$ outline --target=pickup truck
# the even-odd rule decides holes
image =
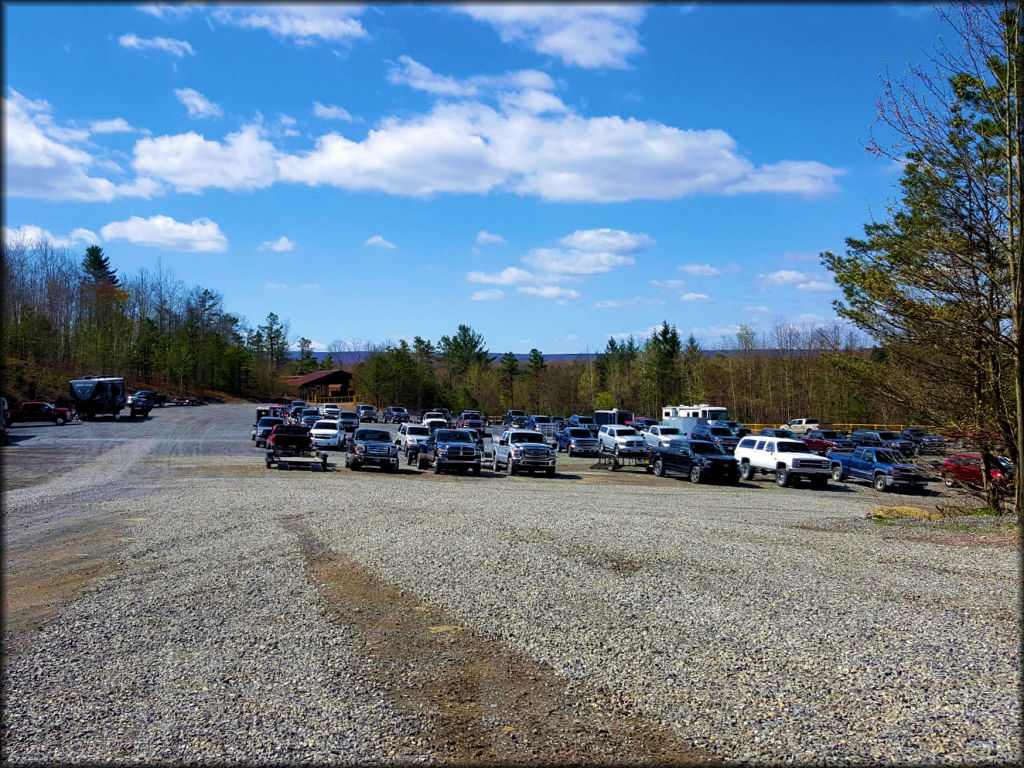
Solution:
[[[455,426],[461,428],[466,428],[482,430],[486,422],[485,418],[480,411],[472,410],[467,410],[462,412],[456,421]]]
[[[883,492],[899,486],[920,493],[924,491],[928,479],[918,466],[908,462],[896,451],[888,448],[858,447],[851,453],[831,452],[826,455],[830,463],[832,479],[838,482],[850,478],[870,481],[876,491]]]
[[[439,474],[446,470],[454,470],[461,474],[471,471],[475,476],[480,474],[483,456],[483,452],[479,449],[472,435],[465,430],[438,428],[427,440],[408,445],[407,462],[423,470],[432,468],[435,474]]]
[[[652,445],[648,448],[649,468],[656,476],[662,477],[669,473],[677,473],[688,477],[693,484],[706,480],[736,484],[739,480],[738,461],[714,443],[702,440],[678,440],[666,447]]]
[[[375,465],[388,472],[395,472],[398,468],[398,448],[392,444],[390,434],[386,429],[366,428],[355,429],[352,439],[347,442],[344,460],[344,465],[355,472],[368,465]]]
[[[513,425],[513,421],[518,418],[527,419],[528,417],[524,410],[516,409],[508,409],[502,418],[502,425],[505,427],[509,427]]]
[[[558,429],[557,425],[549,415],[535,414],[530,416],[525,428],[534,430],[543,434],[545,438],[553,442]]]
[[[817,418],[799,418],[791,420],[788,424],[780,425],[779,429],[787,429],[793,433],[798,435],[802,435],[811,430],[815,430],[820,429],[820,424]]]
[[[59,425],[65,424],[72,419],[70,409],[56,407],[46,402],[28,401],[17,407],[5,410],[4,419],[7,424],[26,422],[37,422],[44,421]]]
[[[590,430],[582,426],[574,427],[568,426],[555,434],[556,453],[564,451],[570,456],[584,454],[598,454],[598,442]]]
[[[556,453],[547,444],[543,435],[533,430],[519,429],[511,429],[505,431],[494,445],[492,468],[497,471],[504,466],[508,475],[514,475],[521,470],[533,473],[542,469],[547,477],[554,477],[556,468]]]
[[[309,429],[303,426],[291,424],[278,424],[272,429],[266,442],[267,452],[279,455],[298,455],[312,449],[312,440]]]
[[[815,429],[807,432],[801,440],[813,451],[823,456],[832,451],[844,453],[853,451],[855,447],[854,443],[843,432],[825,429]]]

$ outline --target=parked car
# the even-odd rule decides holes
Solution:
[[[547,444],[543,434],[532,430],[518,429],[510,429],[505,431],[495,444],[492,462],[492,468],[496,471],[504,467],[509,476],[521,471],[528,471],[532,474],[543,470],[547,477],[554,477],[556,467],[556,452]]]
[[[49,403],[40,401],[24,401],[20,406],[6,409],[4,413],[4,418],[7,424],[34,422],[48,422],[58,425],[63,425],[70,421],[72,417],[70,409],[57,407]]]
[[[377,466],[388,472],[396,471],[398,467],[398,448],[392,444],[390,433],[384,429],[374,428],[357,428],[351,439],[346,442],[344,465],[353,471],[357,471],[366,466]]]
[[[410,446],[420,442],[426,441],[430,436],[430,431],[427,425],[417,424],[401,423],[393,443],[403,452],[407,454]]]
[[[578,426],[585,427],[596,437],[599,427],[592,416],[573,414],[568,419],[569,426]]]
[[[285,423],[283,418],[266,416],[260,419],[254,427],[255,431],[253,437],[256,447],[264,447],[267,443],[270,433],[277,425]]]
[[[455,427],[460,428],[483,429],[485,422],[484,416],[480,411],[474,410],[464,410],[455,421]]]
[[[443,411],[435,409],[424,412],[421,418],[421,422],[425,423],[430,420],[441,420],[445,422],[446,427],[448,423],[448,419]]]
[[[353,431],[359,427],[359,417],[355,410],[343,410],[339,412],[337,419],[342,427],[347,431]]]
[[[796,418],[787,423],[789,424],[780,425],[779,429],[787,429],[791,432],[797,435],[802,435],[811,430],[820,429],[820,424],[818,420],[814,418]]]
[[[317,408],[305,408],[302,412],[298,421],[301,425],[311,429],[313,425],[322,418],[322,415]]]
[[[616,456],[646,456],[646,449],[643,438],[633,427],[611,424],[605,424],[600,427],[598,434],[599,451],[612,453]]]
[[[698,483],[706,480],[736,484],[739,479],[738,463],[735,457],[730,455],[712,442],[700,440],[679,440],[667,446],[650,446],[648,453],[650,471],[660,478],[670,473],[681,474],[689,478],[691,482]]]
[[[461,474],[472,472],[475,476],[480,474],[484,452],[476,444],[469,430],[441,428],[434,431],[428,440],[416,444],[407,455],[407,463],[414,464],[420,469],[433,469],[436,475],[446,471],[454,470]]]
[[[767,435],[748,435],[740,440],[734,454],[739,463],[741,477],[745,480],[752,480],[757,473],[774,475],[776,483],[782,487],[788,486],[795,478],[809,481],[814,488],[826,488],[829,478],[830,464],[829,460],[810,452],[803,441]]]
[[[267,439],[266,446],[268,450],[280,455],[298,455],[312,449],[312,440],[308,428],[300,425],[288,424],[279,424],[274,426]]]
[[[296,409],[294,408],[299,408],[301,409],[307,407],[306,401],[302,400],[291,400],[289,407],[289,411]]]
[[[584,426],[568,426],[556,433],[555,440],[556,452],[566,451],[569,457],[581,454],[596,454],[598,450],[598,442],[595,436]]]
[[[741,438],[746,435],[751,433],[750,429],[744,425],[734,420],[724,419],[715,419],[708,422],[711,426],[720,426],[729,428],[732,433],[738,438]]]
[[[904,454],[909,455],[914,453],[914,443],[910,440],[900,437],[896,432],[881,430],[854,430],[851,434],[851,440],[857,445],[868,445],[871,439],[876,439],[882,447],[890,448],[898,451]]]
[[[650,427],[643,435],[645,444],[648,448],[655,447],[667,447],[674,442],[677,443],[684,439],[678,426],[667,426],[658,424]]]
[[[436,430],[448,428],[448,423],[446,419],[439,417],[432,418],[428,418],[424,420],[423,424],[427,429],[429,434],[432,435]]]
[[[694,426],[690,434],[691,439],[698,440],[705,440],[716,444],[728,453],[732,453],[735,449],[740,439],[727,427],[707,424]]]
[[[557,426],[549,415],[535,414],[530,416],[526,424],[525,428],[540,432],[548,440],[553,442],[557,430]]]
[[[801,440],[801,437],[789,430],[784,428],[762,428],[758,434],[759,435],[764,436],[784,438],[792,440]]]
[[[382,412],[382,421],[385,423],[400,423],[410,421],[409,413],[405,407],[397,406],[390,406]]]
[[[375,423],[379,423],[379,414],[375,407],[371,405],[365,406],[358,406],[357,410],[360,422]]]
[[[139,390],[127,397],[127,404],[130,408],[136,398],[140,397],[148,399],[152,403],[154,407],[162,407],[168,403],[168,395],[151,390]]]
[[[517,409],[508,409],[502,419],[502,425],[506,427],[511,426],[513,422],[513,419],[518,418],[526,419],[527,415],[525,411]]]
[[[944,483],[947,487],[953,487],[959,483],[975,486],[983,486],[982,456],[978,453],[961,453],[950,456],[943,464],[941,470],[941,476]],[[1015,478],[1016,472],[1015,468],[1011,461],[1004,457],[996,457],[994,463],[990,468],[990,477],[993,484],[1012,484]]]
[[[941,453],[945,448],[945,440],[942,436],[931,433],[925,428],[919,427],[905,427],[899,435],[901,437],[909,440],[914,443],[916,453]]]
[[[912,463],[908,463],[900,453],[890,448],[864,447],[856,447],[852,453],[831,452],[827,455],[832,479],[838,482],[850,478],[870,481],[876,491],[883,492],[896,487],[921,493],[926,489],[927,477],[921,469]]]
[[[322,419],[315,422],[312,426],[310,433],[314,446],[318,448],[330,448],[341,451],[345,446],[346,442],[346,433],[337,420]]]
[[[336,420],[341,409],[339,405],[335,403],[325,403],[321,408],[322,413],[325,418],[328,419]]]
[[[852,452],[855,447],[854,442],[847,438],[845,432],[827,429],[817,429],[806,432],[802,439],[809,449],[824,456],[831,451],[844,452]]]
[[[648,417],[636,417],[625,425],[627,426],[631,426],[639,432],[644,432],[653,425],[658,424],[658,420]]]

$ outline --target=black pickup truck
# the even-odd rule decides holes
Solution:
[[[398,449],[391,441],[391,435],[387,430],[371,428],[360,428],[355,430],[353,436],[347,443],[344,459],[344,465],[352,470],[358,470],[369,465],[377,466],[388,472],[395,472],[398,468]]]
[[[694,483],[706,481],[736,484],[739,480],[738,461],[713,442],[698,440],[673,441],[669,446],[649,446],[649,457],[648,470],[661,477],[672,472],[686,476]]]

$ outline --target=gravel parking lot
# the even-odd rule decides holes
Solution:
[[[831,484],[827,491],[778,487],[767,478],[733,487],[699,486],[633,469],[606,472],[589,459],[560,457],[557,478],[434,475],[403,466],[400,474],[344,470],[336,454],[330,472],[268,471],[249,438],[252,405],[155,409],[149,419],[15,427],[13,444],[4,449],[5,618],[4,757],[13,762],[364,761],[946,763],[1020,761],[1020,547],[1015,533],[998,517],[964,524],[875,524],[864,515],[880,503],[927,504],[928,499],[877,494],[864,484]]]

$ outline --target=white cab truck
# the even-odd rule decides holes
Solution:
[[[777,486],[786,487],[795,479],[807,480],[814,488],[826,488],[831,468],[829,460],[809,451],[805,443],[796,440],[759,435],[750,435],[743,438],[736,447],[734,455],[739,463],[740,477],[749,482],[757,473],[774,475]]]
[[[818,420],[813,418],[800,418],[792,420],[786,424],[780,426],[781,429],[787,429],[795,434],[802,435],[812,430],[816,430],[821,428]]]

